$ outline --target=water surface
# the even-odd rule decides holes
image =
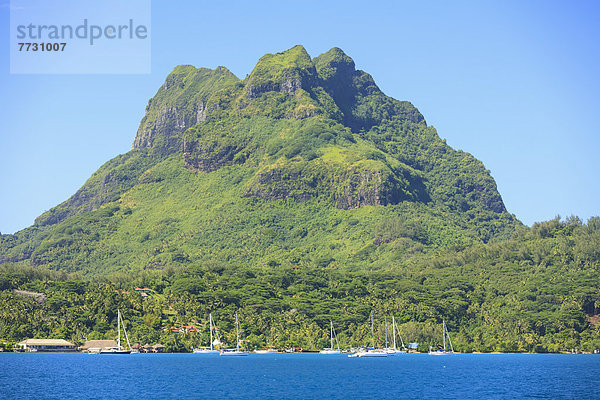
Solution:
[[[345,355],[293,354],[252,354],[247,357],[221,357],[217,355],[181,354],[92,355],[86,354],[0,353],[0,399],[130,399],[207,398],[257,399],[380,399],[384,398],[505,399],[523,398],[540,399],[600,399],[599,375],[600,371],[600,355],[508,355],[458,354],[446,356],[430,356],[426,354],[412,354],[383,358],[349,358]]]

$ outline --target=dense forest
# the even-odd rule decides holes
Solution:
[[[170,351],[189,351],[191,346],[208,345],[208,314],[213,313],[222,342],[233,345],[235,341],[234,313],[239,313],[243,340],[248,349],[270,346],[281,348],[298,347],[312,351],[327,346],[329,320],[333,321],[342,347],[370,344],[369,313],[374,310],[378,345],[384,342],[384,317],[394,316],[404,341],[419,342],[422,350],[441,344],[441,320],[446,319],[455,348],[460,351],[548,352],[593,351],[600,348],[600,218],[592,218],[585,224],[573,217],[563,221],[556,219],[518,230],[509,240],[443,251],[413,260],[411,265],[396,265],[384,270],[341,272],[329,266],[278,266],[259,270],[242,266],[225,268],[216,263],[192,265],[186,268],[144,272],[134,275],[123,273],[83,280],[80,275],[9,264],[2,265],[0,276],[0,337],[9,343],[28,337],[47,337],[66,338],[80,344],[87,339],[115,338],[116,334],[116,310],[121,309],[132,342],[143,344],[160,342]],[[198,332],[174,332],[170,329],[193,326]],[[14,291],[14,289],[45,294],[40,298]],[[136,287],[151,289],[144,298]]]
[[[413,104],[386,96],[368,73],[355,68],[354,61],[337,47],[313,59],[301,45],[283,52],[264,55],[245,79],[239,79],[223,66],[213,69],[177,66],[147,105],[131,150],[107,162],[69,199],[39,216],[33,225],[13,234],[0,234],[0,340],[12,342],[34,337],[66,338],[78,343],[86,339],[115,337],[117,308],[122,311],[132,340],[141,344],[160,342],[173,352],[208,343],[207,315],[212,312],[224,342],[233,344],[233,316],[238,311],[247,347],[298,347],[315,350],[327,344],[329,320],[333,321],[343,347],[368,344],[370,311],[375,314],[378,342],[383,342],[383,320],[395,317],[404,340],[421,343],[422,350],[440,344],[442,319],[447,322],[457,350],[550,352],[600,349],[598,328],[600,248],[600,219],[557,218],[528,228],[507,211],[489,170],[471,154],[449,147]]]

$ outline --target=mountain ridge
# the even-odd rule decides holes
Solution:
[[[386,264],[391,256],[381,248],[399,246],[399,242],[427,251],[450,245],[507,237],[520,223],[508,213],[489,171],[470,154],[451,149],[410,102],[396,100],[385,95],[368,73],[355,69],[354,61],[337,47],[312,59],[301,45],[286,51],[263,56],[245,79],[241,80],[223,66],[212,69],[176,66],[148,104],[132,145],[132,150],[105,163],[71,198],[38,217],[33,226],[13,235],[2,235],[0,261],[26,262],[58,269],[93,271],[98,274],[100,259],[110,264],[109,270],[167,267],[202,261],[219,244],[184,224],[185,217],[217,226],[227,219],[222,213],[227,202],[250,222],[261,218],[260,209],[275,207],[273,227],[281,223],[275,215],[289,215],[289,230],[299,229],[309,232],[313,217],[302,213],[313,206],[323,220],[346,221],[353,219],[352,210],[376,207],[359,213],[355,238],[343,231],[318,233],[298,257],[289,257],[294,251],[293,237],[282,231],[276,239],[279,256],[314,264],[329,251],[339,267],[371,268],[373,264]],[[146,219],[161,220],[160,215],[175,214],[170,232],[157,234],[154,244],[164,249],[140,258],[133,249],[146,247],[144,239],[133,241],[124,231],[136,232],[127,222],[139,213]],[[391,231],[392,238],[381,241],[373,235],[389,218],[398,220],[400,233]],[[177,206],[169,204],[169,195],[185,197],[184,188],[193,189],[208,184],[201,197],[187,198]],[[181,235],[190,235],[186,256],[171,241]],[[341,256],[331,242],[327,251],[318,241],[328,242],[338,240],[348,242]],[[356,252],[374,255],[373,262],[351,260]],[[421,225],[414,237],[406,237],[405,226]],[[238,226],[221,226],[235,236],[242,234]],[[269,264],[267,252],[258,252],[259,263]],[[239,259],[237,246],[228,248],[231,259]],[[405,251],[396,258],[404,263],[411,255]],[[146,222],[140,222],[141,230],[155,230]],[[361,228],[371,239],[358,238]],[[243,235],[258,234],[258,226]],[[102,225],[96,231],[90,228],[95,222]],[[81,245],[88,256],[81,258]],[[122,243],[113,240],[121,234]],[[223,209],[209,207],[219,203]],[[113,251],[106,254],[109,242]],[[114,225],[114,231],[104,229]]]

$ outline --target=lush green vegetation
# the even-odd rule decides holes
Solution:
[[[233,315],[239,312],[244,337],[249,348],[270,346],[284,347],[296,346],[313,350],[326,346],[329,320],[334,321],[342,347],[366,344],[370,341],[369,312],[374,309],[377,322],[377,341],[383,343],[383,316],[395,317],[404,340],[421,342],[421,349],[439,345],[442,319],[447,321],[455,347],[462,351],[501,351],[556,352],[574,349],[589,351],[600,348],[600,327],[597,322],[600,311],[600,218],[593,218],[585,225],[573,217],[565,221],[553,220],[520,230],[510,240],[442,251],[438,254],[421,255],[411,266],[396,265],[384,270],[345,272],[331,266],[306,266],[274,265],[261,269],[246,266],[226,267],[217,262],[195,263],[186,268],[149,271],[134,275],[119,273],[90,280],[43,269],[4,264],[0,274],[0,338],[13,342],[28,337],[65,337],[79,343],[86,339],[114,338],[117,308],[123,311],[131,340],[141,343],[162,342],[173,352],[208,343],[207,315],[211,311],[217,322],[222,341],[231,344],[235,342]],[[14,289],[45,293],[48,297],[43,301],[14,293]],[[164,329],[186,325],[197,326],[198,333],[173,333]],[[134,287],[152,288],[150,296],[144,299]],[[409,230],[402,232],[403,237],[419,234]]]
[[[113,159],[100,168],[73,197],[38,218],[35,225],[13,235],[0,235],[0,260],[94,275],[118,271],[180,267],[194,263],[217,262],[226,267],[241,265],[256,268],[279,266],[334,266],[341,270],[379,269],[404,262],[421,253],[508,237],[520,223],[506,211],[492,178],[481,162],[446,145],[412,105],[389,98],[382,93],[368,74],[355,70],[353,61],[336,48],[312,60],[300,45],[288,51],[263,57],[249,76],[242,82],[223,67],[212,70],[179,65],[149,103],[131,152]]]
[[[506,210],[490,172],[470,154],[450,148],[410,102],[394,100],[381,92],[370,75],[355,68],[352,59],[336,48],[312,60],[301,45],[284,52],[265,56],[243,81],[221,66],[214,70],[182,65],[174,69],[148,105],[131,151],[104,164],[73,197],[39,217],[34,225],[13,235],[0,235],[0,285],[3,309],[0,319],[0,336],[13,341],[30,336],[66,337],[75,340],[113,336],[116,308],[124,310],[133,338],[141,343],[160,341],[174,351],[206,342],[206,314],[214,312],[229,344],[233,312],[239,309],[250,346],[264,346],[268,337],[272,344],[317,349],[325,343],[327,322],[331,317],[345,346],[363,344],[368,336],[367,317],[372,308],[378,317],[395,315],[406,338],[434,346],[442,317],[446,319],[461,350],[549,351],[598,348],[598,332],[588,321],[598,310],[598,221],[554,220],[527,229]],[[172,334],[161,330],[172,325],[192,324],[197,321],[201,334]],[[42,302],[13,293],[14,289],[42,292],[49,296]],[[145,300],[131,288],[146,285],[155,291]]]

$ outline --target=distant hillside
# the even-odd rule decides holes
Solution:
[[[244,81],[239,79],[223,66],[214,70],[178,65],[148,104],[130,151],[105,163],[71,198],[37,218],[34,225],[15,234],[0,236],[0,261],[94,274],[185,267],[192,265],[249,266],[259,269],[284,265],[349,270],[402,268],[411,265],[411,260],[434,251],[508,238],[521,224],[506,209],[494,181],[482,163],[469,154],[449,147],[412,104],[385,96],[368,73],[355,69],[353,60],[337,47],[312,59],[301,45],[281,53],[264,55]]]
[[[190,351],[191,346],[205,346],[209,341],[209,312],[217,322],[221,341],[231,344],[236,341],[235,314],[239,314],[243,341],[249,349],[269,346],[318,350],[329,345],[329,321],[333,321],[341,348],[349,348],[371,343],[370,313],[375,312],[375,344],[385,344],[385,316],[389,324],[392,315],[405,342],[419,342],[421,350],[441,346],[441,322],[445,319],[455,349],[464,352],[476,351],[543,352],[600,351],[600,218],[594,217],[583,224],[577,217],[537,223],[530,229],[520,227],[511,239],[440,251],[413,257],[410,267],[391,270],[341,272],[331,268],[273,265],[261,270],[252,265],[226,267],[217,263],[194,265],[174,271],[170,269],[97,276],[82,280],[75,274],[7,263],[0,265],[0,346],[4,340],[12,344],[31,337],[64,338],[81,345],[87,339],[112,339],[116,337],[117,309],[122,311],[131,343],[163,343],[169,351]],[[186,330],[191,325],[196,327],[196,333]]]

